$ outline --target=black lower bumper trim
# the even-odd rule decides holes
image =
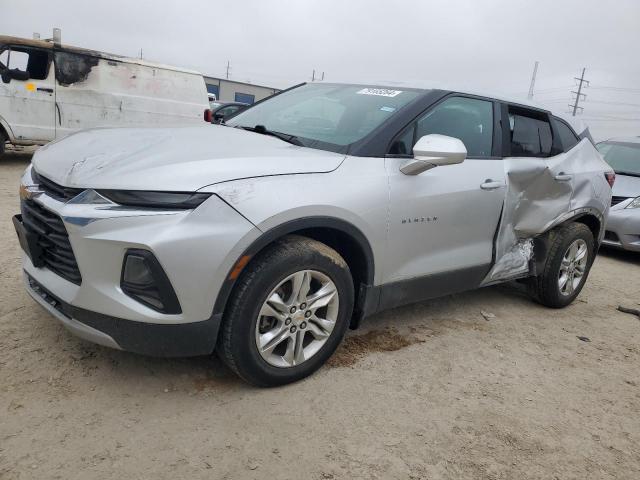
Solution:
[[[122,319],[86,310],[76,307],[72,307],[72,314],[74,319],[106,334],[113,338],[123,350],[146,355],[161,357],[183,357],[205,355],[211,354],[215,347],[221,316],[215,316],[207,320],[181,324],[155,324]]]
[[[140,322],[123,319],[91,311],[70,305],[52,294],[43,286],[32,277],[27,274],[28,281],[35,292],[47,299],[48,303],[55,302],[54,307],[66,316],[104,333],[110,336],[123,350],[140,354],[159,357],[184,357],[206,355],[210,354],[214,351],[222,315],[214,315],[209,319],[202,321],[180,324],[163,324]]]

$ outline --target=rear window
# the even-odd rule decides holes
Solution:
[[[551,126],[545,115],[536,112],[510,108],[509,109],[510,142],[511,144],[511,156],[522,157],[545,157],[550,155],[552,148],[553,140]]]
[[[558,119],[554,118],[553,120],[557,129],[560,140],[564,151],[568,151],[580,142],[580,140],[568,125],[562,121]]]

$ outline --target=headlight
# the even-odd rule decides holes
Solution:
[[[211,193],[168,192],[146,191],[118,190],[98,190],[98,193],[115,203],[126,206],[132,206],[150,208],[175,209],[194,209],[211,196]]]
[[[640,208],[640,197],[637,197],[631,201],[625,208]]]

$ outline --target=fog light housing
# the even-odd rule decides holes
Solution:
[[[121,279],[121,288],[124,293],[139,302],[152,309],[165,314],[178,314],[182,313],[179,302],[167,276],[157,259],[150,251],[139,249],[130,249],[126,251],[123,263]]]

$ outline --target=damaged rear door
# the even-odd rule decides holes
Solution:
[[[504,129],[503,149],[506,153],[503,163],[507,184],[504,207],[500,224],[496,237],[494,265],[482,284],[487,284],[527,275],[529,271],[529,262],[533,253],[533,238],[545,232],[570,210],[573,187],[573,174],[571,164],[562,150],[561,143],[554,133],[549,112],[526,107],[504,104],[502,108],[502,122],[509,127]]]

